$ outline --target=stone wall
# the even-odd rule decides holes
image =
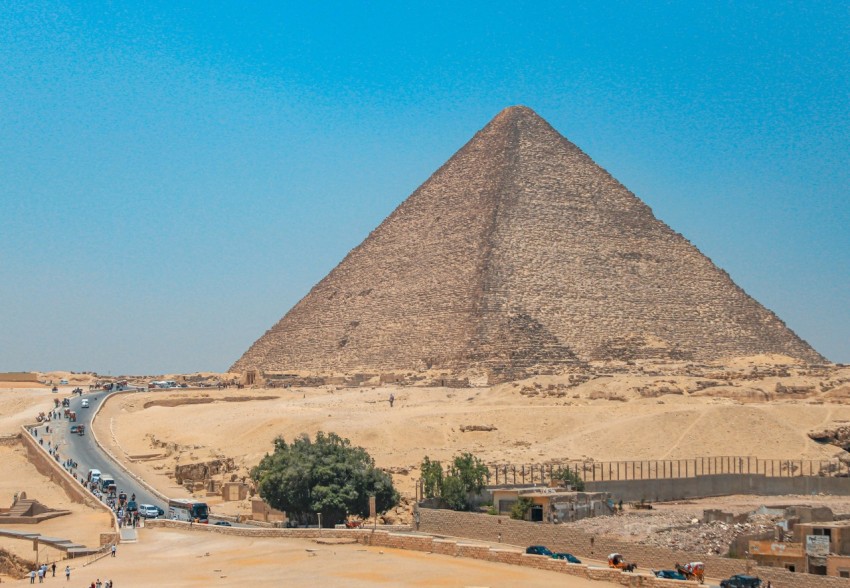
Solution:
[[[628,562],[636,562],[640,569],[671,569],[674,563],[698,560],[705,562],[707,575],[713,578],[724,578],[736,574],[747,573],[747,562],[743,560],[697,555],[650,546],[639,545],[592,535],[568,525],[539,524],[513,520],[507,517],[420,508],[420,531],[428,533],[480,540],[495,544],[500,542],[519,547],[540,544],[545,545],[554,551],[564,551],[572,553],[580,558],[603,559],[611,552],[621,552]],[[770,580],[776,588],[850,588],[850,579],[819,576],[788,572],[782,569],[761,567],[752,565],[751,572],[766,581]]]
[[[688,478],[591,482],[585,482],[585,489],[590,492],[609,492],[614,501],[634,501],[645,500],[654,502],[739,494],[771,496],[772,495],[800,495],[823,494],[846,496],[850,495],[850,478],[805,476],[791,477],[769,477],[758,474],[721,474]]]
[[[84,504],[90,507],[100,509],[113,517],[113,513],[105,504],[98,500],[76,480],[42,447],[27,429],[23,428],[23,432],[20,436],[20,440],[26,449],[28,460],[34,465],[38,472],[47,477],[55,484],[61,487],[73,501]]]

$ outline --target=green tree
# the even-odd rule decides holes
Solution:
[[[567,466],[566,468],[560,468],[553,476],[555,479],[560,480],[563,484],[571,486],[575,491],[582,491],[586,488],[584,482],[576,471]]]
[[[442,466],[439,461],[431,461],[427,455],[423,460],[420,468],[423,490],[423,497],[428,498],[441,497],[443,481],[444,476]]]
[[[375,495],[377,511],[382,512],[398,504],[399,497],[388,474],[376,468],[373,459],[363,448],[352,446],[349,440],[332,433],[318,432],[314,442],[305,433],[288,444],[281,436],[274,440],[274,453],[266,455],[252,471],[251,476],[256,483],[260,496],[274,508],[285,511],[290,515],[300,516],[321,513],[323,526],[331,526],[345,520],[347,515],[356,514],[364,518],[369,515],[369,496]]]
[[[440,462],[432,461],[426,455],[420,467],[424,498],[440,498],[451,508],[455,510],[469,510],[469,495],[480,493],[489,479],[489,472],[487,467],[481,460],[467,452],[455,457],[445,473]]]
[[[533,501],[528,498],[520,497],[513,506],[511,510],[510,517],[513,519],[524,520],[527,513],[533,505]]]
[[[448,475],[443,480],[441,499],[453,510],[468,510],[469,507],[468,496],[463,480],[459,477],[454,475]]]
[[[451,474],[460,478],[467,493],[479,493],[485,486],[489,478],[489,471],[486,465],[479,459],[468,452],[466,452],[454,458],[452,467]]]

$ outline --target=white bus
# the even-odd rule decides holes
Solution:
[[[172,520],[177,520],[189,522],[208,523],[209,509],[206,503],[189,499],[170,499],[168,505],[168,518]]]

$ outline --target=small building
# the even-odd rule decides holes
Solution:
[[[761,566],[784,568],[789,571],[798,572],[805,570],[805,553],[801,543],[793,543],[769,540],[750,540],[749,545],[749,555]]]
[[[749,552],[758,565],[781,567],[791,571],[850,578],[850,520],[837,521],[798,523],[793,528],[794,542],[751,541]]]
[[[490,487],[494,507],[500,515],[510,515],[513,508],[521,498],[531,501],[531,507],[526,514],[526,520],[535,522],[558,523],[569,522],[591,517],[609,515],[614,512],[614,506],[609,493],[601,492],[576,492],[561,488],[542,487]]]

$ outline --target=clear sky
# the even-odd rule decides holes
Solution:
[[[223,371],[451,155],[505,106],[529,105],[654,209],[655,215],[688,238],[744,288],[830,360],[850,363],[850,7],[847,2],[404,2],[334,3],[274,2],[37,2],[0,0],[0,370],[93,370],[106,374]]]

